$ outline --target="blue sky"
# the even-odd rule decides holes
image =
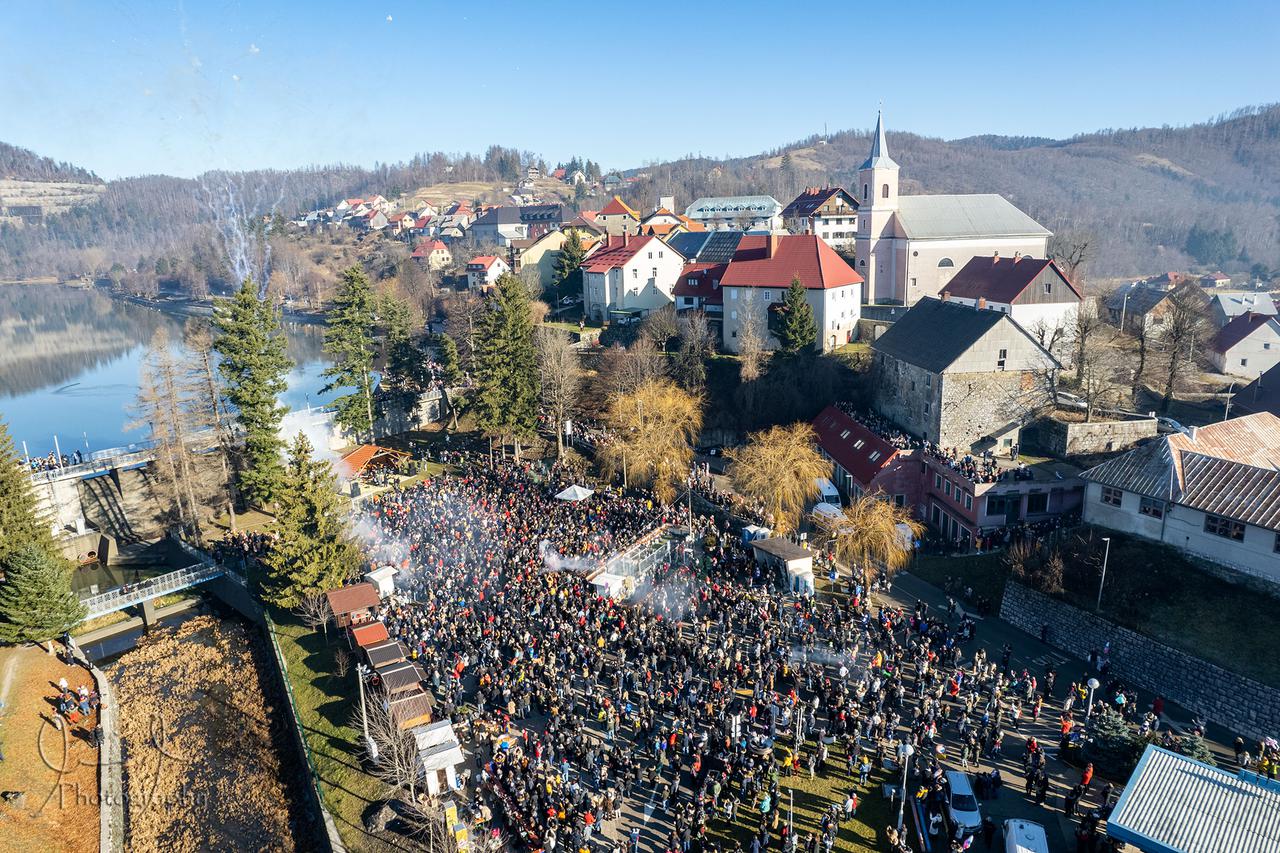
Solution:
[[[1280,4],[1263,0],[1080,2],[831,2],[637,3],[488,2],[228,0],[161,2],[5,0],[0,18],[0,139],[114,177],[160,172],[188,176],[213,168],[289,167],[334,161],[361,164],[402,160],[421,150],[480,151],[493,142],[538,152],[553,161],[579,153],[616,168],[693,153],[753,154],[823,129],[868,128],[882,100],[890,128],[952,138],[984,132],[1062,137],[1099,128],[1192,123],[1243,106],[1280,100]]]

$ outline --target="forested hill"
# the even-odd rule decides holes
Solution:
[[[101,183],[101,179],[91,171],[66,163],[59,163],[48,157],[42,157],[29,150],[0,142],[0,179],[54,182]]]
[[[1244,272],[1257,263],[1274,270],[1280,267],[1280,105],[1242,110],[1211,122],[1191,126],[1102,131],[1060,140],[1026,137],[979,136],[949,141],[889,129],[888,140],[892,156],[901,165],[902,193],[1001,193],[1057,233],[1089,236],[1093,245],[1092,273],[1101,276],[1126,276],[1193,267],[1230,267]],[[649,179],[637,182],[632,203],[647,207],[659,196],[674,193],[681,198],[766,192],[785,203],[806,185],[834,183],[852,187],[870,144],[870,131],[848,131],[831,135],[824,144],[817,136],[753,157],[728,160],[689,158],[634,170]]]

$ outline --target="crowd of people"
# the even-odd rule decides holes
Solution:
[[[85,454],[78,449],[69,454],[59,454],[51,450],[46,455],[29,457],[27,461],[28,467],[32,472],[51,471],[85,462]]]
[[[928,832],[941,833],[949,786],[943,771],[950,740],[953,760],[982,773],[988,787],[1003,783],[994,764],[1021,721],[1050,713],[1052,675],[1047,690],[1030,674],[973,648],[977,624],[956,608],[936,614],[921,602],[912,610],[875,604],[859,578],[837,597],[788,597],[724,521],[694,517],[694,537],[675,543],[625,604],[600,594],[588,580],[611,556],[662,525],[687,523],[686,510],[606,488],[580,503],[554,499],[567,482],[554,472],[536,482],[526,467],[455,451],[457,473],[367,501],[363,519],[373,562],[398,566],[397,592],[377,614],[392,636],[406,644],[475,755],[477,811],[492,807],[533,850],[662,850],[671,853],[780,850],[831,853],[837,835],[905,742],[914,745],[908,792],[922,802]],[[833,805],[813,831],[798,832],[788,819],[779,780],[794,773],[830,780]],[[934,849],[959,849],[972,840],[962,830],[935,840]],[[883,838],[910,850],[909,834],[885,826]],[[1105,850],[1095,826],[1083,850]],[[1074,711],[1058,704],[1064,720]]]

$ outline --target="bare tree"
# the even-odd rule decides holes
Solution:
[[[294,612],[306,626],[312,630],[322,629],[327,643],[327,625],[332,614],[328,602],[327,596],[323,592],[315,591],[303,596]]]
[[[642,334],[648,338],[665,356],[670,339],[679,333],[678,320],[674,305],[667,305],[646,317],[642,326]]]
[[[674,366],[675,376],[686,389],[694,393],[700,393],[705,385],[706,379],[706,359],[713,350],[713,344],[706,316],[702,311],[689,311],[679,317],[680,348]]]
[[[1200,305],[1186,293],[1174,292],[1168,299],[1169,308],[1166,313],[1161,336],[1161,345],[1168,358],[1161,410],[1167,413],[1178,385],[1182,383],[1195,366],[1194,352],[1198,344],[1202,344],[1207,332],[1208,324]]]
[[[1090,248],[1093,241],[1088,234],[1065,231],[1054,235],[1049,248],[1049,255],[1063,271],[1069,280],[1080,288],[1082,294],[1084,291],[1083,281],[1077,280],[1083,278],[1083,268],[1086,262],[1091,256]]]
[[[191,411],[195,430],[212,430],[217,437],[222,483],[227,495],[227,507],[230,530],[236,531],[236,501],[235,480],[233,476],[235,441],[231,426],[231,417],[221,390],[221,385],[216,377],[212,330],[207,322],[193,319],[185,327],[185,344],[192,358],[188,366],[188,381],[194,390],[191,399]]]
[[[396,788],[408,788],[411,801],[415,798],[419,774],[419,765],[417,744],[412,734],[401,729],[384,697],[376,692],[370,692],[365,703],[369,736],[377,750],[377,759],[370,757],[371,773],[386,784]],[[352,726],[358,730],[361,726],[360,710],[357,706]]]
[[[456,849],[455,839],[446,821],[443,805],[439,798],[425,795],[418,795],[407,802],[405,818],[411,828],[420,848],[427,853],[455,853]],[[478,845],[483,845],[486,839],[477,839]]]
[[[738,328],[738,353],[740,361],[739,375],[741,382],[748,383],[760,377],[765,359],[765,331],[759,315],[756,290],[748,287],[740,312],[742,320]]]
[[[664,372],[664,358],[655,348],[652,341],[646,336],[641,336],[627,348],[616,344],[605,351],[601,356],[599,371],[611,396],[632,393],[647,381],[661,377]]]
[[[1076,312],[1072,329],[1072,344],[1074,348],[1073,366],[1078,377],[1082,371],[1086,353],[1093,339],[1105,325],[1100,317],[1096,300],[1091,298],[1085,298],[1081,302]]]
[[[581,371],[578,355],[567,335],[554,328],[544,326],[537,329],[537,342],[541,387],[542,410],[556,434],[557,458],[562,457],[564,452],[563,439],[566,418],[577,402]]]
[[[452,294],[444,303],[446,331],[456,344],[462,368],[469,371],[473,364],[477,331],[482,317],[487,309],[483,300],[472,292]]]
[[[1097,407],[1112,405],[1116,402],[1121,386],[1117,381],[1117,365],[1119,361],[1111,345],[1098,341],[1086,351],[1082,367],[1077,377],[1077,388],[1086,406],[1085,413],[1086,422],[1092,422]]]

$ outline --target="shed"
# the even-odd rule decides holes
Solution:
[[[397,472],[411,457],[409,453],[391,448],[366,444],[359,446],[342,457],[341,462],[341,472],[348,478],[357,478],[368,469],[381,467]]]
[[[1243,770],[1237,775],[1153,745],[1147,746],[1106,824],[1108,835],[1146,853],[1280,853],[1280,784]]]
[[[350,637],[355,646],[364,648],[386,642],[390,639],[389,634],[384,624],[379,621],[373,621],[357,626],[353,626],[350,630]]]
[[[429,725],[419,726],[412,730],[418,752],[418,762],[429,793],[434,796],[445,790],[453,790],[457,788],[456,768],[465,762],[459,741],[448,720],[441,720]]]
[[[411,691],[422,691],[422,684],[426,679],[425,673],[418,664],[408,660],[404,660],[377,667],[374,672],[380,680],[384,689],[392,696]]]
[[[366,582],[325,592],[326,597],[337,627],[343,628],[353,624],[359,624],[373,619],[373,611],[381,602],[372,584]]]
[[[434,703],[429,694],[420,689],[386,697],[387,705],[391,715],[400,729],[406,731],[418,726],[430,723],[432,719]]]
[[[813,553],[783,537],[768,538],[750,542],[756,560],[764,565],[776,569],[790,592],[805,594],[813,592],[815,584],[812,568]]]
[[[746,525],[742,531],[742,538],[744,545],[753,541],[770,538],[772,531],[768,528],[755,525]]]
[[[364,573],[363,577],[374,586],[380,598],[386,598],[395,592],[394,577],[399,571],[394,567],[389,565]]]
[[[407,651],[403,644],[395,640],[388,640],[383,642],[371,645],[363,649],[369,665],[374,669],[392,663],[407,660]]]

